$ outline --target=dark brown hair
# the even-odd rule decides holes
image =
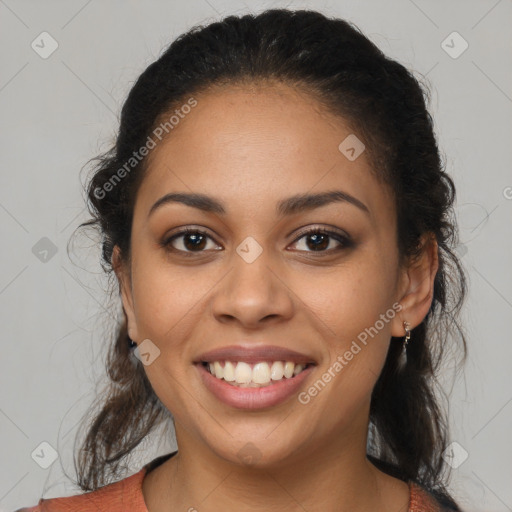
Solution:
[[[440,362],[452,338],[462,359],[466,357],[466,341],[457,319],[466,291],[465,273],[453,250],[457,242],[456,224],[453,217],[454,183],[444,170],[433,129],[433,121],[426,108],[429,92],[402,64],[388,58],[351,23],[309,10],[274,9],[255,15],[231,16],[205,26],[196,26],[176,39],[155,62],[148,66],[133,86],[122,109],[117,141],[110,151],[98,157],[88,188],[88,198],[92,219],[85,225],[97,227],[102,236],[102,255],[105,269],[110,272],[113,247],[119,246],[123,259],[128,260],[134,200],[147,164],[145,157],[112,186],[108,186],[135,151],[144,145],[162,117],[193,96],[215,86],[274,80],[306,91],[332,112],[341,115],[365,143],[375,174],[392,189],[396,207],[398,242],[401,261],[407,261],[419,254],[421,235],[430,234],[438,241],[439,264],[431,307],[423,322],[413,330],[405,370],[398,371],[397,363],[401,347],[399,340],[391,343],[384,368],[375,386],[371,401],[368,457],[380,468],[403,479],[416,481],[451,501],[445,487],[446,473],[442,453],[448,443],[446,413],[436,397],[436,377]],[[121,463],[155,427],[171,417],[152,389],[141,363],[130,354],[126,325],[124,320],[119,326],[106,363],[110,386],[97,400],[100,410],[94,414],[75,463],[79,486],[84,490],[93,490],[118,477]]]

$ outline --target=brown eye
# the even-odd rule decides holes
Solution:
[[[196,253],[202,253],[208,250],[218,250],[214,243],[212,247],[208,248],[208,240],[214,241],[204,230],[187,228],[172,235],[166,238],[161,242],[161,246],[171,251],[179,253],[185,256],[192,256]],[[295,240],[294,245],[304,238],[305,242],[305,249],[300,249],[306,252],[331,253],[347,248],[352,247],[353,243],[349,237],[343,234],[334,231],[318,228],[314,228],[304,232]]]
[[[300,239],[305,239],[305,245],[308,250],[305,252],[315,252],[328,253],[352,246],[351,240],[346,236],[340,233],[324,229],[314,228],[301,234],[294,243],[295,245]],[[334,240],[339,246],[330,247],[331,243]]]
[[[194,252],[198,253],[202,252],[206,249],[208,240],[212,240],[210,236],[205,232],[201,230],[187,228],[163,240],[161,245],[166,248],[189,255]]]

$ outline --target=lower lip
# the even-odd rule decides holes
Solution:
[[[202,380],[209,391],[219,400],[229,406],[241,409],[252,410],[257,410],[275,406],[285,401],[297,392],[301,385],[311,372],[313,368],[313,365],[306,368],[300,373],[292,378],[284,378],[274,383],[264,387],[256,388],[246,388],[234,386],[221,379],[215,377],[201,364],[196,364]]]

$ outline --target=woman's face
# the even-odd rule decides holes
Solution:
[[[234,462],[273,464],[343,444],[344,449],[365,446],[370,397],[385,360],[391,337],[404,335],[401,319],[408,319],[398,304],[407,284],[398,265],[395,209],[389,190],[371,174],[367,156],[343,120],[325,113],[314,100],[281,84],[256,88],[228,87],[196,96],[197,104],[151,152],[149,168],[137,194],[132,227],[131,262],[120,274],[131,337],[140,345],[145,371],[158,397],[174,416],[179,448],[186,444]],[[184,204],[168,194],[200,194],[203,200]],[[302,199],[336,191],[338,200]],[[218,375],[210,374],[210,363]]]

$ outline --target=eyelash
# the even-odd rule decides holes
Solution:
[[[317,253],[320,257],[327,254],[327,255],[352,247],[354,242],[348,237],[340,233],[323,228],[311,228],[299,234],[297,238],[291,243],[294,244],[308,235],[313,234],[322,234],[334,239],[341,244],[341,246],[333,249],[317,251],[304,251],[310,253]],[[186,228],[163,240],[160,245],[164,248],[174,252],[178,252],[187,257],[192,257],[197,254],[205,252],[204,250],[196,251],[185,251],[173,248],[171,244],[175,240],[181,237],[191,234],[198,234],[203,235],[213,240],[208,233],[200,229],[194,228]]]

